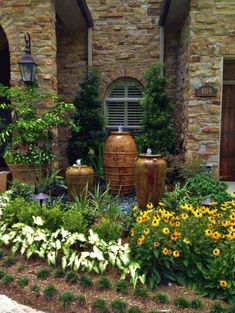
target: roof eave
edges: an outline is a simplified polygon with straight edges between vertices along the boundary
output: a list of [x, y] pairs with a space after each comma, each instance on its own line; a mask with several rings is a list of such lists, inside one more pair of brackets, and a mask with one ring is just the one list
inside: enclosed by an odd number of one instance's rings
[[85, 0], [76, 0], [79, 7], [83, 16], [84, 16], [86, 22], [88, 27], [90, 28], [94, 26], [94, 24], [92, 16]]

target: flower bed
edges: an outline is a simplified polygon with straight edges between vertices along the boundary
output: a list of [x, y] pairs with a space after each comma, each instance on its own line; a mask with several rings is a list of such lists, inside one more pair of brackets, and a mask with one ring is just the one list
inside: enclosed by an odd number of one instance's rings
[[139, 212], [136, 206], [134, 209], [134, 215], [136, 220], [131, 233], [131, 247], [133, 251], [134, 258], [140, 261], [142, 272], [146, 274], [148, 283], [152, 288], [156, 285], [163, 281], [176, 281], [183, 285], [187, 285], [204, 295], [208, 295], [213, 298], [217, 297], [228, 300], [233, 304], [235, 300], [235, 205], [235, 200], [231, 200], [223, 203], [220, 207], [216, 207], [216, 202], [211, 208], [203, 206], [194, 207], [189, 204], [183, 204], [174, 211], [169, 211], [164, 208], [164, 203], [160, 203], [161, 207], [155, 209], [150, 206], [145, 212]]

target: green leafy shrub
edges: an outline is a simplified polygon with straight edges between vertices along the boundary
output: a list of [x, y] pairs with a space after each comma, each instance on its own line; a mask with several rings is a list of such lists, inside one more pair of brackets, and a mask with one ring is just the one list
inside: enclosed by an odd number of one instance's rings
[[124, 295], [128, 294], [128, 289], [129, 285], [127, 281], [123, 280], [118, 280], [117, 282], [116, 280], [115, 286], [115, 290], [116, 292]]
[[84, 306], [85, 304], [86, 306], [86, 301], [87, 303], [86, 298], [84, 295], [81, 294], [76, 296], [76, 300], [79, 304]]
[[139, 150], [145, 153], [148, 148], [152, 149], [153, 153], [161, 153], [168, 154], [174, 152], [174, 141], [173, 112], [173, 108], [166, 93], [166, 88], [167, 82], [163, 75], [163, 68], [160, 64], [156, 63], [148, 67], [144, 75], [145, 80], [144, 95], [143, 99], [140, 103], [143, 112], [142, 116], [141, 125], [142, 135], [136, 138], [139, 146]]
[[47, 228], [53, 231], [56, 231], [63, 223], [63, 219], [64, 213], [61, 209], [60, 205], [57, 205], [50, 208], [45, 208], [43, 209], [41, 214], [40, 215], [43, 219], [45, 223], [44, 224]]
[[103, 141], [105, 136], [104, 129], [104, 120], [102, 106], [102, 102], [100, 90], [100, 75], [96, 70], [90, 69], [85, 75], [84, 81], [80, 84], [80, 89], [77, 94], [74, 103], [76, 110], [76, 112], [72, 126], [72, 134], [68, 149], [68, 156], [70, 163], [74, 163], [78, 159], [82, 159], [91, 166], [94, 166], [95, 159], [99, 154], [100, 145]]
[[226, 308], [219, 303], [214, 303], [211, 308], [210, 312], [213, 313], [226, 313]]
[[111, 287], [111, 283], [109, 278], [105, 276], [103, 276], [99, 278], [97, 282], [97, 288], [102, 290], [105, 289], [110, 289]]
[[195, 198], [194, 204], [199, 204], [201, 200], [204, 200], [210, 198], [217, 202], [220, 204], [225, 201], [230, 200], [230, 196], [229, 195], [226, 191], [228, 187], [225, 183], [217, 181], [212, 175], [208, 174], [198, 174], [186, 181], [185, 187], [191, 194], [193, 198]]
[[10, 267], [14, 265], [16, 262], [16, 261], [15, 257], [10, 256], [6, 256], [8, 257], [5, 257], [3, 261], [3, 265], [6, 267]]
[[76, 283], [78, 279], [77, 274], [71, 271], [67, 273], [65, 277], [66, 282], [70, 284]]
[[134, 296], [135, 296], [139, 298], [141, 298], [145, 300], [148, 299], [149, 295], [148, 290], [146, 287], [142, 287], [138, 286], [134, 289]]
[[157, 303], [164, 304], [168, 304], [169, 302], [169, 298], [167, 294], [162, 293], [158, 293], [154, 298], [154, 301]]
[[115, 241], [121, 237], [122, 231], [123, 230], [121, 225], [115, 221], [105, 217], [106, 218], [102, 218], [101, 223], [98, 224], [93, 227], [94, 232], [98, 234], [100, 238], [106, 241], [106, 242]]
[[57, 293], [57, 290], [54, 285], [50, 284], [49, 284], [44, 288], [43, 293], [44, 297], [48, 300], [52, 299]]
[[87, 225], [85, 220], [81, 212], [79, 211], [71, 210], [69, 210], [64, 214], [63, 219], [63, 224], [65, 229], [71, 232], [85, 233], [87, 229]]
[[133, 306], [129, 308], [127, 312], [128, 313], [142, 313], [142, 310], [137, 306]]
[[59, 268], [55, 270], [53, 274], [55, 278], [61, 278], [65, 276], [65, 271], [61, 268]]
[[4, 253], [1, 249], [0, 251], [0, 261], [4, 256], [5, 254]]
[[197, 298], [193, 299], [190, 303], [190, 307], [194, 309], [198, 309], [198, 310], [203, 308], [203, 304], [201, 300]]
[[92, 307], [94, 308], [95, 312], [100, 313], [107, 313], [109, 312], [107, 304], [105, 300], [99, 298], [97, 299], [93, 302]]
[[17, 269], [19, 273], [20, 272], [24, 272], [26, 268], [27, 267], [23, 264], [20, 264]]
[[11, 193], [11, 199], [13, 200], [17, 198], [22, 198], [27, 201], [31, 201], [32, 200], [32, 196], [34, 192], [33, 188], [34, 187], [27, 184], [21, 182], [17, 180], [14, 180], [11, 185], [10, 187]]
[[28, 286], [29, 281], [27, 277], [20, 277], [19, 279], [18, 277], [17, 283], [20, 288], [26, 288], [24, 287]]
[[2, 279], [2, 283], [5, 285], [8, 285], [14, 281], [14, 276], [10, 274], [5, 274]]
[[[7, 87], [0, 84], [0, 96], [6, 99], [6, 103], [1, 103], [0, 109], [7, 109], [13, 111], [12, 120], [10, 124], [6, 123], [4, 128], [0, 134], [0, 145], [8, 141], [8, 146], [3, 156], [8, 164], [33, 164], [36, 166], [51, 163], [54, 157], [52, 146], [53, 133], [52, 131], [54, 127], [65, 124], [66, 116], [65, 112], [73, 110], [75, 106], [65, 103], [59, 96], [46, 94], [44, 95], [39, 95], [36, 88]], [[52, 103], [50, 109], [44, 112], [38, 116], [38, 105], [43, 102], [47, 102], [48, 100]]]
[[190, 303], [186, 298], [180, 297], [176, 297], [178, 298], [175, 298], [173, 302], [175, 306], [183, 308], [190, 308]]
[[39, 293], [40, 291], [40, 287], [36, 284], [34, 284], [31, 288], [31, 292], [34, 293]]
[[2, 279], [6, 274], [6, 272], [4, 270], [0, 269], [0, 279]]
[[37, 278], [42, 279], [40, 280], [44, 280], [47, 279], [50, 275], [50, 269], [46, 268], [42, 268], [38, 270], [37, 274]]
[[93, 286], [93, 284], [92, 279], [88, 276], [84, 274], [80, 276], [79, 281], [79, 285], [84, 288], [87, 288]]
[[67, 308], [68, 307], [71, 305], [75, 298], [73, 293], [69, 291], [66, 291], [62, 292], [59, 296], [59, 301], [62, 303], [63, 307]]
[[126, 312], [127, 304], [126, 302], [122, 300], [116, 299], [117, 300], [113, 300], [111, 303], [111, 307], [113, 312], [116, 313], [124, 313]]
[[76, 297], [76, 301], [81, 305], [86, 305], [86, 297], [83, 295], [79, 295], [77, 296]]

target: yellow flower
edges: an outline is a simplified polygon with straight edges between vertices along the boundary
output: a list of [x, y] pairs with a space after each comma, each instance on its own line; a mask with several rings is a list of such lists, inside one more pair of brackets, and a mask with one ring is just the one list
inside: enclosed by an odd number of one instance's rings
[[188, 217], [189, 217], [187, 213], [183, 213], [182, 215], [181, 213], [181, 219], [184, 220], [188, 219]]
[[152, 226], [155, 227], [159, 226], [160, 220], [156, 218], [154, 218], [152, 222]]
[[174, 252], [173, 250], [173, 256], [177, 258], [181, 255], [180, 254], [179, 251], [175, 250]]
[[145, 229], [144, 230], [144, 235], [146, 235], [147, 236], [150, 232], [151, 231], [147, 228]]
[[132, 210], [135, 211], [139, 208], [135, 205], [136, 206], [133, 206]]
[[168, 249], [166, 248], [165, 247], [162, 251], [163, 256], [164, 255], [168, 255]]
[[186, 238], [184, 238], [183, 241], [185, 244], [190, 244], [191, 242]]
[[219, 256], [220, 254], [220, 249], [216, 248], [213, 250], [213, 255], [215, 256]]
[[137, 239], [137, 245], [141, 246], [143, 243], [145, 239], [144, 235], [143, 237], [142, 235], [141, 237]]
[[168, 228], [166, 227], [165, 226], [162, 230], [162, 232], [164, 235], [168, 235], [170, 232]]
[[163, 202], [159, 202], [159, 206], [164, 206], [164, 203]]
[[176, 221], [175, 224], [176, 227], [179, 227], [180, 226], [180, 222], [178, 221]]
[[157, 242], [154, 242], [153, 246], [154, 244], [154, 248], [157, 248], [161, 245]]
[[209, 237], [212, 235], [212, 231], [209, 229], [208, 229], [205, 231], [205, 235]]
[[220, 280], [219, 282], [221, 287], [224, 288], [228, 287], [227, 286], [227, 282], [224, 280]]
[[150, 201], [146, 206], [148, 210], [149, 209], [153, 209], [154, 206], [153, 205]]
[[135, 232], [132, 228], [131, 232], [131, 236], [132, 238], [135, 234]]
[[142, 217], [139, 216], [139, 218], [138, 216], [136, 220], [138, 224], [141, 224], [143, 220]]

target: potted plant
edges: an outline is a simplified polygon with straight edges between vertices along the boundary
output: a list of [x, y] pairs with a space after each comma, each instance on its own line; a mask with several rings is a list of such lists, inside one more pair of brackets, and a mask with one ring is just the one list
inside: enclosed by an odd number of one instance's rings
[[[25, 89], [18, 87], [8, 87], [0, 85], [0, 96], [6, 99], [5, 103], [0, 104], [0, 110], [11, 110], [12, 120], [8, 125], [4, 125], [3, 129], [0, 134], [0, 145], [7, 143], [4, 155], [5, 160], [13, 176], [13, 179], [17, 179], [27, 183], [35, 183], [38, 176], [42, 173], [43, 167], [49, 166], [52, 162], [54, 158], [53, 128], [64, 124], [66, 120], [66, 116], [65, 111], [69, 110], [73, 110], [73, 105], [62, 101], [61, 97], [53, 95], [39, 95], [36, 88], [29, 88]], [[38, 111], [40, 103], [48, 103], [50, 100], [50, 108], [46, 111], [40, 114]]]

